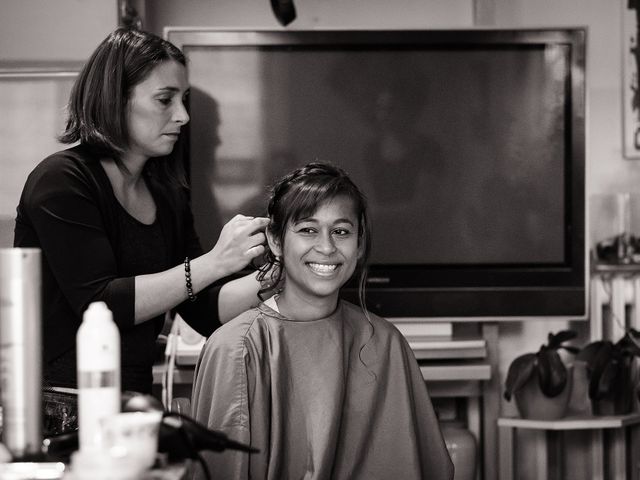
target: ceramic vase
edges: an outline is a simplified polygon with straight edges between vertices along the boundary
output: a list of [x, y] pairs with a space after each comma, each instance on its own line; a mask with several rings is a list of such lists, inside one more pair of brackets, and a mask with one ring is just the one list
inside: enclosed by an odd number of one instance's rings
[[462, 422], [452, 421], [442, 421], [441, 428], [447, 449], [451, 457], [455, 470], [455, 480], [475, 480], [477, 467], [477, 443], [473, 433], [464, 426]]
[[572, 367], [567, 367], [567, 383], [562, 392], [554, 397], [548, 397], [540, 390], [538, 378], [535, 374], [518, 390], [514, 394], [515, 402], [521, 417], [526, 419], [547, 420], [556, 420], [564, 417], [567, 413], [573, 382]]

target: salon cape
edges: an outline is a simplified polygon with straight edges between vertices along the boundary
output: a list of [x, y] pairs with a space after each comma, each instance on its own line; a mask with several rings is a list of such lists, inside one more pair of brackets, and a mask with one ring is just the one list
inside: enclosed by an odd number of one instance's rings
[[[257, 308], [246, 312], [215, 331], [208, 340], [198, 360], [192, 400], [193, 414], [196, 420], [212, 429], [223, 431], [231, 438], [259, 449], [259, 453], [249, 454], [231, 450], [205, 453], [204, 457], [213, 479], [350, 479], [437, 480], [453, 478], [453, 468], [421, 372], [406, 340], [391, 323], [370, 313], [370, 322], [359, 308], [342, 300], [332, 316], [314, 321], [298, 321], [287, 318], [263, 303]], [[201, 467], [195, 466], [194, 478], [205, 478]]]

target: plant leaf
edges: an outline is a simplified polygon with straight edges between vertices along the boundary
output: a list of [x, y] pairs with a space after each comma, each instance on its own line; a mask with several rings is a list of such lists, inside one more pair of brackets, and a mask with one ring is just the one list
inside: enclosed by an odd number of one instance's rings
[[618, 389], [618, 381], [621, 369], [621, 364], [617, 360], [604, 364], [604, 367], [598, 376], [598, 381], [594, 387], [595, 390], [593, 398], [597, 400], [607, 397]]
[[540, 390], [548, 397], [554, 397], [560, 394], [567, 384], [567, 370], [557, 350], [550, 348], [543, 348], [538, 353], [538, 375]]
[[640, 344], [640, 339], [636, 339], [632, 338], [631, 333], [627, 332], [618, 342], [616, 346], [623, 352], [628, 355], [633, 356], [640, 357], [640, 349], [639, 342]]
[[523, 355], [522, 355], [513, 360], [509, 367], [505, 384], [505, 388], [504, 397], [507, 401], [511, 401], [512, 394], [522, 387], [529, 379], [533, 373], [536, 362], [536, 353], [528, 353]]
[[581, 360], [586, 362], [590, 369], [592, 369], [596, 358], [601, 348], [603, 348], [606, 344], [611, 342], [600, 340], [590, 343], [581, 349], [581, 351], [576, 355], [576, 360]]
[[562, 343], [577, 337], [577, 332], [570, 330], [563, 330], [555, 334], [549, 332], [548, 339], [548, 347], [554, 349], [560, 347]]

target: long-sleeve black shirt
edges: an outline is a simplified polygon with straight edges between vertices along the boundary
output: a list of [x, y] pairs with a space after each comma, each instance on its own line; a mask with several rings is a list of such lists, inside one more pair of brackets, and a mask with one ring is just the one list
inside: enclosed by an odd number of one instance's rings
[[[163, 316], [134, 326], [135, 276], [162, 271], [182, 263], [186, 255], [193, 258], [203, 253], [194, 228], [187, 190], [159, 184], [151, 179], [146, 180], [156, 204], [156, 220], [153, 225], [142, 224], [129, 215], [118, 202], [97, 154], [87, 147], [79, 145], [47, 157], [31, 172], [24, 187], [17, 210], [14, 246], [40, 248], [42, 252], [43, 377], [47, 383], [59, 386], [76, 386], [75, 338], [84, 311], [91, 302], [104, 301], [111, 310], [121, 336], [122, 370], [122, 390], [150, 391], [156, 339], [162, 326]], [[217, 304], [219, 287], [212, 287], [199, 294], [196, 302], [186, 301], [177, 307], [178, 312], [194, 329], [207, 336], [220, 325]]]

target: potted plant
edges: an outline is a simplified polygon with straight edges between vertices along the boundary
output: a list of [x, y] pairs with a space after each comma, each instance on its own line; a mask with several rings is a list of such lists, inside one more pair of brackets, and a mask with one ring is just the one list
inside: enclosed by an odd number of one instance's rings
[[504, 398], [509, 401], [514, 397], [518, 410], [523, 418], [551, 420], [561, 418], [566, 414], [568, 404], [571, 393], [571, 377], [570, 372], [559, 353], [560, 349], [575, 354], [580, 350], [576, 347], [564, 345], [564, 343], [576, 337], [577, 333], [571, 330], [564, 330], [554, 334], [549, 332], [547, 343], [542, 345], [537, 352], [523, 354], [514, 359], [509, 367], [505, 384]]
[[634, 360], [640, 357], [640, 332], [630, 328], [619, 341], [601, 340], [591, 342], [583, 348], [576, 358], [586, 362], [589, 381], [589, 398], [591, 400], [593, 415], [619, 415], [626, 414], [632, 411], [639, 381], [637, 373], [633, 368]]

